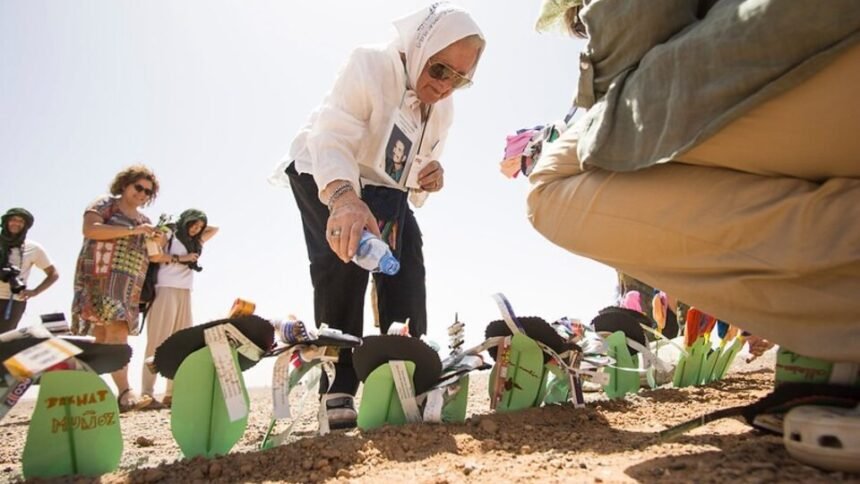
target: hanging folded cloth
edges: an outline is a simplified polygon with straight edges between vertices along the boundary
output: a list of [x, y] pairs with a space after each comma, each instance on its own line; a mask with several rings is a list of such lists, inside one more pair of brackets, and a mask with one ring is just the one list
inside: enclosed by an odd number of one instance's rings
[[386, 241], [395, 257], [400, 260], [400, 235], [408, 207], [408, 192], [386, 187], [370, 185], [366, 185], [362, 189], [361, 199], [366, 203], [379, 224], [382, 239]]

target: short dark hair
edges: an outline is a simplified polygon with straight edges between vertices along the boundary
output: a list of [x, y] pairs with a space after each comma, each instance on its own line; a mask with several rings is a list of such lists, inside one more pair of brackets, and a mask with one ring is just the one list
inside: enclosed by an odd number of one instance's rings
[[153, 186], [151, 195], [145, 205], [149, 205], [156, 198], [159, 188], [159, 183], [153, 171], [143, 164], [135, 164], [124, 169], [116, 174], [110, 186], [110, 193], [116, 196], [121, 195], [124, 189], [128, 186], [142, 179], [145, 179], [151, 182]]

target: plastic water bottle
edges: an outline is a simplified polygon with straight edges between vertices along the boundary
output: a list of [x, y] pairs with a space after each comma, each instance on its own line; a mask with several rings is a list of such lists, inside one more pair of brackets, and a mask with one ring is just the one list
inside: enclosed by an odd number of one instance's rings
[[380, 272], [387, 275], [395, 275], [399, 270], [400, 266], [399, 262], [392, 254], [386, 242], [366, 230], [363, 233], [353, 260], [357, 265], [371, 272]]
[[276, 335], [281, 342], [288, 345], [293, 345], [303, 343], [309, 341], [318, 340], [318, 335], [317, 328], [311, 325], [308, 325], [292, 316], [284, 320], [273, 320], [269, 322], [274, 326]]

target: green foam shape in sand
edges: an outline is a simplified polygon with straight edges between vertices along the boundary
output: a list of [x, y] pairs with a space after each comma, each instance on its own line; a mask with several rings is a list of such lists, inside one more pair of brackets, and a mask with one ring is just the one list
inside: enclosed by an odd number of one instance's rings
[[744, 342], [741, 337], [736, 337], [730, 346], [722, 352], [715, 366], [713, 376], [713, 380], [720, 380], [724, 378], [731, 365], [743, 346]]
[[[507, 372], [508, 378], [505, 389], [496, 408], [496, 412], [503, 412], [514, 411], [541, 405], [540, 397], [541, 388], [544, 383], [544, 357], [542, 351], [535, 341], [523, 334], [517, 334], [512, 337], [509, 352], [509, 366]], [[498, 362], [491, 371], [489, 383], [489, 393], [492, 399], [495, 389], [496, 373], [499, 367]]]
[[[675, 379], [672, 380], [676, 387], [684, 387], [697, 385], [699, 384], [702, 367], [706, 357], [709, 347], [704, 336], [700, 336], [696, 340], [687, 350], [689, 354], [682, 357], [676, 369]], [[678, 371], [681, 371], [680, 378], [678, 378]]]
[[450, 423], [461, 423], [465, 422], [468, 401], [469, 383], [469, 375], [465, 375], [459, 379], [457, 384], [459, 388], [451, 400], [444, 404], [442, 410], [442, 421]]
[[621, 398], [628, 393], [636, 393], [640, 387], [640, 379], [638, 371], [638, 358], [634, 358], [630, 353], [625, 333], [621, 331], [616, 331], [605, 339], [608, 347], [608, 355], [615, 360], [614, 364], [604, 370], [609, 376], [609, 382], [604, 387], [605, 394], [611, 399]]
[[[390, 364], [386, 363], [372, 371], [364, 383], [358, 415], [357, 422], [358, 427], [363, 430], [374, 429], [386, 425], [402, 425], [406, 423], [406, 417], [399, 399]], [[415, 368], [415, 363], [411, 361], [403, 361], [410, 379], [414, 376]]]
[[28, 431], [22, 459], [23, 474], [25, 478], [39, 477], [44, 478], [72, 475], [96, 476], [114, 471], [120, 462], [123, 446], [116, 398], [98, 374], [83, 371], [65, 370], [48, 372], [41, 376], [38, 398]]
[[717, 349], [711, 348], [709, 344], [705, 349], [704, 361], [699, 376], [698, 383], [703, 385], [714, 381], [714, 372], [719, 358], [722, 354], [722, 349], [718, 348]]
[[[171, 431], [184, 456], [189, 458], [197, 456], [211, 457], [227, 454], [244, 433], [247, 425], [247, 415], [231, 423], [209, 347], [203, 347], [185, 358], [176, 373], [171, 411]], [[237, 352], [231, 348], [234, 366], [239, 375], [239, 379], [246, 405], [249, 405], [249, 397], [239, 367]]]

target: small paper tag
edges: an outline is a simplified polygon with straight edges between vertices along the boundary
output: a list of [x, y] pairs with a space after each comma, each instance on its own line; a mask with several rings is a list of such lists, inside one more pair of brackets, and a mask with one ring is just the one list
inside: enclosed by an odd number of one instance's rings
[[417, 423], [422, 421], [422, 417], [415, 398], [414, 387], [405, 365], [405, 362], [401, 360], [393, 360], [389, 362], [398, 396], [408, 423]]
[[225, 324], [204, 330], [204, 336], [206, 343], [210, 350], [231, 423], [247, 416], [248, 410], [242, 390], [241, 381], [241, 376], [233, 361], [230, 345], [227, 338]]
[[289, 395], [297, 388], [303, 389], [299, 397], [296, 412], [297, 416], [292, 420], [285, 430], [278, 434], [270, 437], [274, 424], [277, 419], [273, 416], [269, 432], [265, 438], [261, 448], [264, 449], [281, 445], [287, 441], [291, 434], [296, 424], [304, 413], [303, 411], [309, 398], [315, 397], [319, 394], [316, 390], [319, 386], [320, 378], [322, 371], [320, 367], [328, 363], [318, 362], [308, 365], [303, 365], [296, 369], [290, 374]]
[[289, 395], [290, 391], [289, 384], [289, 372], [292, 365], [291, 361], [294, 350], [288, 350], [280, 355], [276, 360], [273, 371], [272, 380], [273, 412], [273, 418], [278, 419], [291, 417], [289, 401]]
[[330, 428], [327, 416], [327, 411], [324, 398], [318, 409], [318, 413], [319, 435], [322, 436], [326, 435], [330, 433]]
[[82, 352], [80, 348], [66, 341], [56, 338], [52, 338], [21, 351], [3, 362], [11, 375], [20, 380], [31, 377]]
[[228, 323], [220, 326], [224, 328], [225, 334], [231, 345], [236, 349], [238, 353], [253, 361], [259, 361], [264, 351], [256, 345], [232, 324]]
[[[318, 417], [319, 429], [319, 435], [325, 435], [330, 432], [330, 428], [327, 416], [327, 411], [324, 398], [319, 407]], [[328, 387], [326, 390], [326, 394], [330, 390], [335, 378], [336, 370], [333, 362], [328, 361], [322, 363], [322, 369], [325, 373], [328, 381]]]
[[509, 363], [509, 356], [512, 337], [508, 336], [500, 341], [497, 348], [496, 363], [497, 367], [494, 385], [494, 392], [490, 403], [492, 410], [495, 410], [505, 391], [505, 386], [507, 379], [507, 375]]
[[430, 391], [427, 395], [423, 416], [424, 422], [441, 422], [441, 418], [444, 402], [444, 394], [447, 390], [447, 388], [437, 388], [437, 389]]

